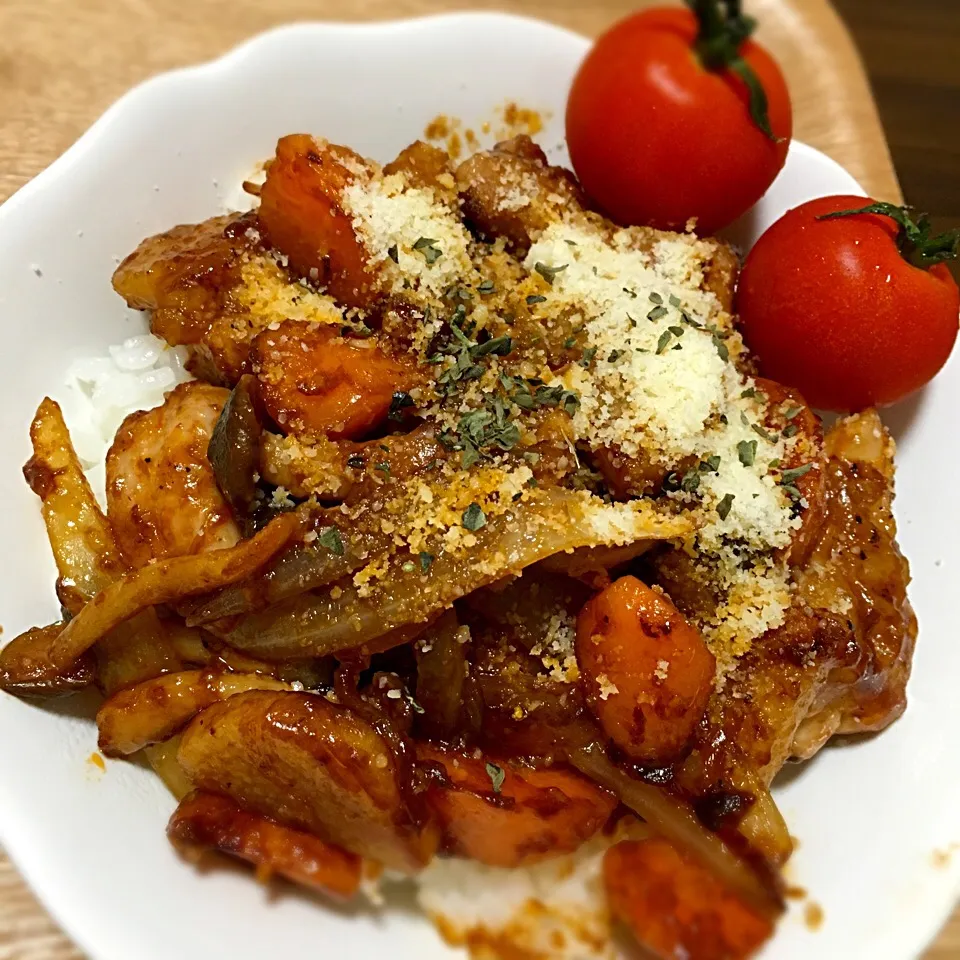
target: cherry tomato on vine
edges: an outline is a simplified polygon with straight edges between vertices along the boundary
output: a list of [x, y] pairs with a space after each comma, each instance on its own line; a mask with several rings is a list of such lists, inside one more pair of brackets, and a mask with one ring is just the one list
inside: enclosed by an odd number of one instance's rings
[[574, 79], [567, 106], [566, 131], [572, 164], [585, 190], [608, 216], [620, 223], [681, 230], [694, 218], [698, 233], [710, 234], [736, 220], [764, 194], [785, 163], [792, 127], [792, 108], [785, 80], [773, 57], [749, 38], [756, 24], [741, 13], [739, 0], [686, 0], [690, 9], [650, 9], [625, 19], [599, 38]]
[[763, 376], [797, 387], [811, 405], [829, 410], [848, 411], [896, 402], [928, 383], [947, 361], [957, 337], [960, 292], [945, 263], [960, 254], [960, 230], [932, 237], [927, 217], [913, 218], [908, 209], [849, 195], [815, 199], [788, 212], [759, 239], [747, 258], [738, 287], [737, 304], [743, 336], [759, 362]]

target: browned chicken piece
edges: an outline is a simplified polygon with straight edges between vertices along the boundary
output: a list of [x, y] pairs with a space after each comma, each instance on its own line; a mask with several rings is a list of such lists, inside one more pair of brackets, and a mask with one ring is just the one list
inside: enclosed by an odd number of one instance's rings
[[240, 279], [240, 265], [245, 255], [254, 249], [255, 221], [229, 213], [197, 224], [183, 224], [145, 240], [120, 263], [113, 276], [113, 287], [133, 309], [154, 310], [153, 331], [173, 345], [199, 342], [211, 323], [222, 311], [227, 293]]
[[292, 283], [289, 272], [268, 256], [262, 225], [254, 214], [223, 215], [198, 224], [184, 224], [146, 240], [120, 264], [113, 276], [113, 287], [134, 309], [151, 310], [151, 330], [170, 344], [193, 346], [193, 370], [207, 380], [232, 384], [248, 369], [249, 348], [254, 337], [271, 324], [289, 318], [339, 325], [342, 314], [330, 299]]
[[800, 495], [801, 527], [792, 534], [790, 543], [782, 553], [793, 567], [805, 566], [814, 545], [820, 540], [825, 520], [825, 501], [828, 471], [822, 420], [808, 405], [798, 390], [758, 376], [754, 381], [754, 388], [767, 399], [769, 406], [763, 425], [765, 429], [774, 434], [782, 433], [794, 436], [794, 444], [789, 454], [780, 465], [780, 471], [800, 468], [808, 471], [793, 481], [793, 485]]
[[918, 623], [906, 596], [910, 570], [896, 543], [896, 523], [892, 513], [894, 474], [894, 443], [874, 411], [842, 420], [828, 435], [826, 445], [828, 461], [823, 532], [798, 580], [800, 596], [813, 607], [836, 609], [855, 639], [857, 661], [854, 670], [839, 670], [831, 675], [794, 737], [791, 753], [800, 759], [812, 756], [831, 735], [879, 731], [898, 718], [906, 707], [905, 689], [909, 676]]
[[303, 499], [313, 494], [323, 501], [339, 501], [346, 496], [354, 482], [352, 471], [346, 464], [355, 445], [352, 441], [336, 440], [321, 437], [307, 444], [302, 438], [263, 431], [260, 447], [260, 474], [267, 483], [282, 487], [295, 497]]
[[545, 153], [527, 136], [523, 135], [496, 145], [491, 151], [479, 152], [463, 162], [455, 172], [465, 219], [487, 239], [504, 238], [515, 253], [522, 256], [545, 228], [568, 213], [583, 211], [587, 202], [572, 174], [562, 168], [549, 166]]
[[899, 717], [905, 707], [905, 690], [916, 633], [916, 620], [905, 594], [910, 571], [895, 542], [896, 526], [891, 511], [893, 492], [893, 443], [874, 411], [842, 420], [827, 436], [825, 516], [819, 539], [804, 567], [796, 571], [799, 597], [782, 626], [759, 638], [727, 679], [725, 689], [713, 697], [696, 747], [677, 772], [678, 784], [697, 800], [699, 813], [712, 825], [735, 824], [751, 807], [787, 760], [811, 758], [834, 734], [879, 731]]
[[[577, 668], [565, 667], [566, 657], [544, 651], [533, 656], [512, 640], [512, 635], [501, 629], [484, 627], [473, 629], [474, 641], [469, 676], [482, 710], [481, 742], [486, 749], [499, 751], [508, 756], [533, 756], [551, 761], [563, 757], [564, 749], [562, 745], [566, 728], [575, 723], [583, 712], [584, 703], [581, 688], [577, 681]], [[543, 658], [556, 661], [556, 666], [546, 669]]]
[[812, 616], [792, 607], [784, 624], [755, 641], [750, 652], [739, 661], [736, 673], [727, 679], [724, 691], [713, 696], [691, 752], [675, 771], [677, 785], [689, 796], [703, 822], [729, 840], [738, 836], [773, 866], [783, 865], [793, 849], [782, 819], [769, 799], [766, 788], [790, 756], [795, 732], [833, 671], [852, 664], [847, 633], [835, 617], [820, 610]]
[[230, 294], [242, 283], [241, 268], [243, 263], [257, 247], [260, 239], [255, 219], [231, 213], [196, 224], [185, 224], [144, 240], [137, 249], [123, 260], [113, 275], [113, 288], [135, 309], [152, 311], [151, 330], [172, 345], [200, 345], [215, 322], [225, 313], [234, 312]]
[[402, 172], [411, 186], [432, 189], [436, 198], [452, 209], [456, 209], [458, 202], [457, 188], [448, 153], [440, 148], [422, 141], [417, 141], [402, 150], [395, 160], [387, 164], [383, 169], [385, 176]]
[[629, 456], [616, 446], [607, 446], [591, 451], [591, 460], [604, 479], [614, 497], [623, 500], [658, 494], [662, 491], [665, 480], [671, 472], [682, 476], [696, 464], [696, 459], [682, 461], [674, 471], [654, 461], [652, 454], [645, 451], [637, 456]]
[[[456, 178], [465, 218], [486, 240], [504, 238], [510, 252], [522, 258], [543, 230], [551, 223], [584, 214], [590, 204], [572, 173], [562, 168], [550, 166], [544, 152], [526, 134], [498, 144], [491, 150], [474, 154], [457, 167]], [[703, 289], [714, 294], [726, 312], [731, 313], [740, 263], [735, 251], [723, 242], [709, 238], [700, 241], [705, 248]], [[642, 227], [633, 229], [634, 245], [653, 254], [657, 243], [663, 236], [662, 232]]]
[[253, 692], [237, 695], [204, 711], [189, 724], [182, 737], [178, 759], [196, 788], [226, 795], [248, 810], [308, 832], [359, 855], [406, 873], [424, 867], [436, 850], [436, 832], [417, 823], [407, 806], [399, 761], [370, 723], [314, 694]]
[[189, 858], [196, 859], [206, 851], [216, 851], [247, 861], [256, 867], [258, 878], [264, 883], [276, 874], [301, 885], [341, 900], [350, 900], [359, 890], [362, 873], [362, 862], [359, 857], [325, 843], [316, 837], [244, 811], [228, 798], [207, 793], [193, 793], [183, 799], [168, 824], [167, 833], [172, 843]]
[[120, 428], [107, 456], [107, 490], [108, 514], [126, 561], [136, 568], [152, 560], [172, 558], [236, 544], [241, 534], [217, 483], [207, 454], [210, 438], [229, 391], [196, 381], [179, 385], [159, 408], [130, 414]]

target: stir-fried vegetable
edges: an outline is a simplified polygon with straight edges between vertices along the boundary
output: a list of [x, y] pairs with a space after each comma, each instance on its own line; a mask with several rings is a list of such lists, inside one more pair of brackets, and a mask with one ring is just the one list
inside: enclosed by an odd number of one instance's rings
[[437, 838], [431, 830], [422, 831], [410, 814], [402, 792], [399, 766], [385, 739], [365, 719], [314, 694], [255, 691], [236, 695], [203, 711], [189, 724], [182, 737], [178, 759], [196, 788], [227, 795], [247, 809], [310, 832], [324, 840], [407, 873], [420, 868], [433, 856]]
[[558, 769], [533, 769], [502, 761], [485, 760], [420, 744], [417, 756], [434, 774], [426, 795], [428, 804], [440, 822], [448, 851], [496, 867], [518, 867], [575, 850], [604, 826], [617, 804], [613, 795], [573, 771]]
[[106, 696], [152, 678], [181, 669], [183, 662], [171, 636], [177, 628], [172, 621], [161, 619], [152, 607], [118, 625], [98, 640], [92, 651], [96, 662], [98, 687]]
[[356, 438], [367, 434], [386, 419], [395, 395], [409, 390], [418, 380], [409, 364], [402, 364], [386, 355], [373, 340], [344, 337], [338, 327], [304, 328], [299, 321], [285, 321], [276, 329], [265, 330], [254, 341], [251, 355], [265, 408], [285, 432], [334, 437]]
[[[328, 589], [304, 595], [252, 616], [218, 634], [230, 645], [265, 659], [318, 656], [358, 647], [401, 625], [422, 623], [463, 596], [498, 579], [517, 574], [530, 565], [559, 552], [607, 542], [611, 535], [606, 528], [597, 529], [584, 514], [580, 495], [558, 488], [544, 490], [539, 498], [517, 503], [512, 511], [490, 519], [476, 534], [478, 543], [473, 556], [490, 558], [489, 562], [464, 563], [461, 555], [439, 552], [425, 571], [415, 558], [392, 563], [389, 574], [368, 591], [362, 592], [348, 579]], [[686, 519], [661, 517], [652, 512], [638, 514], [632, 538], [657, 540], [680, 536], [689, 529]]]
[[[835, 731], [878, 727], [899, 713], [914, 633], [890, 512], [892, 447], [878, 422], [861, 419], [853, 455], [825, 452], [819, 419], [791, 389], [753, 377], [730, 318], [738, 263], [724, 244], [616, 227], [588, 210], [574, 180], [524, 137], [467, 159], [455, 173], [446, 153], [420, 142], [382, 169], [351, 151], [302, 135], [281, 139], [254, 212], [176, 229], [146, 242], [116, 271], [116, 287], [170, 343], [191, 343], [193, 380], [122, 423], [107, 458], [109, 520], [94, 502], [57, 406], [47, 399], [36, 413], [26, 477], [39, 496], [58, 567], [62, 622], [25, 632], [0, 652], [0, 686], [23, 695], [55, 695], [95, 682], [107, 697], [97, 716], [102, 752], [116, 758], [142, 751], [180, 802], [168, 834], [190, 859], [216, 850], [344, 900], [381, 869], [414, 874], [442, 851], [497, 868], [524, 868], [563, 855], [557, 871], [586, 869], [595, 894], [601, 855], [611, 915], [627, 923], [646, 950], [671, 960], [744, 960], [767, 937], [782, 906], [780, 870], [793, 845], [767, 787], [787, 756], [809, 756]], [[661, 382], [698, 329], [713, 336], [702, 363], [713, 419], [676, 409], [690, 384]], [[655, 350], [624, 332], [677, 313]]]
[[24, 467], [24, 474], [32, 489], [42, 500], [42, 513], [59, 573], [57, 592], [62, 605], [74, 614], [125, 569], [110, 526], [96, 502], [75, 452], [59, 406], [47, 397], [40, 405], [30, 428], [34, 454]]
[[179, 762], [178, 755], [181, 737], [179, 733], [164, 741], [146, 746], [143, 752], [151, 766], [176, 799], [180, 800], [193, 790], [193, 786]]
[[58, 623], [49, 626], [32, 628], [14, 639], [0, 651], [0, 689], [25, 697], [53, 697], [66, 695], [89, 686], [94, 682], [95, 674], [92, 658], [84, 656], [63, 667], [53, 662], [50, 657], [51, 647], [65, 625]]
[[207, 850], [215, 850], [249, 862], [256, 867], [258, 878], [266, 882], [274, 873], [339, 900], [349, 900], [358, 892], [363, 865], [359, 857], [324, 842], [313, 835], [247, 812], [225, 797], [199, 792], [184, 798], [173, 815], [167, 828], [170, 839], [185, 854], [195, 857]]
[[464, 684], [470, 671], [465, 649], [468, 632], [461, 628], [457, 615], [453, 610], [448, 610], [422, 635], [416, 646], [418, 659], [416, 699], [423, 711], [418, 723], [425, 733], [449, 741], [455, 739], [463, 706]]
[[203, 596], [180, 605], [179, 609], [190, 625], [204, 625], [225, 618], [267, 609], [291, 597], [335, 583], [387, 549], [390, 541], [386, 535], [354, 531], [345, 539], [339, 539], [342, 553], [333, 537], [334, 527], [321, 525], [312, 544], [297, 543], [252, 577], [207, 596]]
[[210, 439], [208, 456], [216, 477], [218, 487], [233, 511], [234, 517], [244, 530], [250, 531], [251, 516], [257, 490], [256, 476], [260, 465], [260, 441], [262, 426], [257, 408], [255, 378], [245, 374], [234, 388], [222, 410]]
[[346, 147], [336, 146], [304, 134], [282, 137], [278, 142], [276, 157], [270, 164], [260, 195], [259, 218], [273, 244], [288, 257], [291, 266], [302, 274], [325, 284], [336, 299], [349, 306], [364, 307], [371, 301], [377, 278], [368, 264], [368, 255], [354, 231], [350, 216], [344, 211], [341, 198], [345, 187], [367, 168], [364, 159]]
[[249, 690], [291, 690], [290, 685], [262, 675], [193, 670], [167, 674], [114, 694], [100, 708], [97, 714], [100, 751], [109, 756], [119, 756], [131, 754], [150, 744], [167, 739], [187, 724], [197, 713], [216, 702]]
[[576, 648], [579, 666], [587, 684], [589, 702], [605, 733], [632, 759], [650, 765], [669, 763], [685, 749], [702, 717], [713, 687], [716, 663], [702, 638], [663, 593], [654, 591], [633, 576], [622, 577], [591, 600], [582, 610], [578, 619]]
[[679, 848], [688, 851], [727, 887], [736, 892], [767, 917], [774, 917], [782, 911], [782, 900], [774, 877], [762, 877], [728, 848], [718, 836], [704, 827], [687, 804], [654, 785], [632, 777], [612, 763], [595, 744], [575, 749], [568, 758], [572, 765], [615, 794], [623, 804], [638, 814], [657, 832]]
[[300, 525], [300, 519], [294, 514], [285, 514], [278, 517], [253, 538], [234, 547], [194, 556], [178, 557], [129, 572], [101, 592], [68, 623], [52, 643], [49, 655], [52, 665], [63, 670], [113, 629], [149, 607], [170, 603], [239, 581], [259, 569], [287, 545]]
[[610, 907], [614, 915], [627, 924], [638, 940], [653, 956], [667, 960], [683, 956], [694, 960], [746, 960], [773, 934], [773, 924], [769, 918], [758, 913], [721, 883], [697, 861], [685, 855], [664, 838], [652, 838], [646, 840], [621, 842], [610, 848], [604, 857], [604, 880]]

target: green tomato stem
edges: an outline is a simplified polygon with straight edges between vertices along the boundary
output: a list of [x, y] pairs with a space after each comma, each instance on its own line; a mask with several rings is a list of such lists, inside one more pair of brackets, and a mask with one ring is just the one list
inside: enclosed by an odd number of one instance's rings
[[914, 219], [912, 207], [905, 205], [900, 206], [887, 202], [875, 202], [860, 208], [820, 215], [817, 220], [827, 220], [863, 214], [877, 214], [889, 217], [899, 225], [896, 241], [899, 252], [907, 262], [916, 267], [926, 270], [935, 265], [960, 258], [960, 227], [937, 235], [931, 235], [932, 227], [927, 214], [921, 214]]
[[695, 45], [695, 51], [706, 69], [713, 71], [730, 70], [742, 79], [748, 89], [750, 114], [755, 124], [767, 137], [775, 142], [782, 142], [773, 132], [769, 120], [769, 106], [766, 92], [752, 67], [745, 61], [740, 52], [742, 46], [755, 30], [757, 21], [743, 14], [740, 0], [684, 0], [698, 19], [699, 29]]

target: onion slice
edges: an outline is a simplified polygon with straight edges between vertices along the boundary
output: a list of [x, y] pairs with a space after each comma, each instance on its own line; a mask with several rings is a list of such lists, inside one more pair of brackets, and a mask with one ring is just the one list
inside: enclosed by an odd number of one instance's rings
[[783, 912], [783, 902], [774, 877], [762, 877], [736, 854], [715, 834], [703, 826], [687, 804], [651, 784], [635, 779], [614, 765], [599, 746], [594, 744], [572, 750], [567, 760], [581, 772], [614, 793], [622, 803], [638, 814], [656, 831], [681, 849], [699, 858], [716, 877], [742, 896], [765, 916], [774, 917]]
[[425, 571], [413, 556], [394, 557], [389, 568], [360, 587], [352, 577], [321, 591], [307, 593], [238, 621], [212, 624], [207, 627], [234, 648], [267, 660], [323, 656], [359, 647], [398, 627], [425, 622], [451, 606], [457, 599], [501, 578], [518, 575], [529, 566], [549, 556], [587, 546], [676, 538], [688, 532], [690, 521], [682, 517], [664, 517], [651, 508], [631, 509], [626, 505], [597, 507], [578, 493], [557, 488], [545, 490], [539, 498], [518, 504], [510, 511], [490, 519], [476, 535], [477, 542], [467, 554], [439, 552]]
[[33, 454], [23, 469], [25, 479], [42, 501], [42, 514], [59, 574], [57, 587], [58, 597], [71, 614], [76, 614], [90, 599], [122, 573], [125, 568], [110, 525], [94, 497], [74, 448], [60, 408], [52, 399], [46, 397], [38, 408], [30, 428]]
[[343, 554], [337, 554], [321, 544], [296, 544], [253, 577], [206, 596], [202, 596], [179, 606], [178, 611], [190, 626], [201, 626], [221, 619], [259, 611], [302, 593], [331, 584], [350, 574], [387, 548], [390, 539], [384, 535], [365, 534], [358, 531], [345, 538]]

